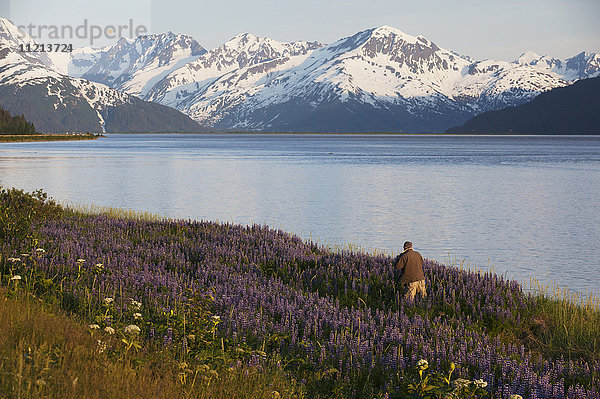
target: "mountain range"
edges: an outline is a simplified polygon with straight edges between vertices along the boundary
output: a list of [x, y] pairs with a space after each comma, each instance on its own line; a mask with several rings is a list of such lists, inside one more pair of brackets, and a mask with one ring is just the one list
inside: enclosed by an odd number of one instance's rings
[[571, 135], [600, 134], [600, 77], [579, 80], [570, 86], [556, 88], [543, 93], [529, 102], [519, 106], [509, 107], [499, 110], [482, 113], [469, 120], [462, 126], [449, 129], [446, 133], [457, 134], [552, 134]]
[[[14, 114], [22, 114], [42, 132], [86, 131], [95, 132], [107, 131], [114, 132], [198, 132], [202, 128], [187, 116], [170, 107], [145, 101], [137, 97], [115, 89], [103, 84], [62, 74], [49, 53], [20, 51], [20, 45], [33, 44], [33, 40], [22, 33], [11, 23], [4, 19], [0, 19], [0, 106]], [[76, 61], [74, 57], [65, 53], [69, 58], [66, 63], [72, 64]]]
[[[90, 107], [103, 117], [111, 113], [101, 111], [105, 104], [135, 98], [147, 104], [160, 104], [179, 110], [204, 127], [215, 130], [302, 132], [442, 132], [484, 112], [524, 104], [545, 91], [571, 85], [574, 81], [600, 76], [600, 53], [584, 53], [562, 60], [527, 52], [513, 62], [474, 59], [440, 47], [422, 36], [411, 36], [393, 27], [384, 26], [363, 31], [329, 44], [314, 42], [282, 42], [245, 33], [238, 35], [217, 48], [206, 50], [190, 36], [169, 33], [141, 36], [134, 40], [122, 38], [112, 46], [98, 49], [84, 48], [68, 53], [49, 53], [36, 58], [37, 64], [79, 86], [92, 87], [79, 91], [96, 93], [96, 105]], [[22, 60], [20, 64], [33, 64], [32, 60]], [[90, 104], [89, 98], [81, 94], [80, 98]], [[0, 31], [0, 41], [6, 43], [6, 39]], [[0, 79], [0, 92], [5, 83]], [[24, 59], [30, 54], [19, 54]]]

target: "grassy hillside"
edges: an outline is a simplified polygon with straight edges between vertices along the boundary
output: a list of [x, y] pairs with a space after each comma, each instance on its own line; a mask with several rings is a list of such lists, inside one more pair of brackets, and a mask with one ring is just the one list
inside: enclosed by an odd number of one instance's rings
[[182, 369], [182, 364], [168, 354], [150, 350], [141, 350], [136, 353], [127, 353], [117, 338], [103, 331], [93, 330], [73, 316], [69, 316], [55, 306], [49, 306], [25, 289], [15, 292], [14, 287], [6, 287], [0, 290], [0, 356], [3, 360], [0, 364], [0, 393], [1, 397], [70, 398], [181, 398], [187, 397], [204, 398], [226, 397], [249, 398], [272, 398], [281, 392], [280, 397], [298, 397], [293, 393], [297, 390], [292, 382], [277, 370], [260, 370], [254, 367], [239, 367], [217, 375], [206, 374], [202, 368], [197, 368], [190, 372], [189, 366]]
[[[5, 295], [41, 300], [82, 323], [77, 327], [107, 344], [100, 354], [120, 367], [123, 363], [142, 379], [147, 368], [165, 377], [149, 387], [187, 395], [208, 395], [211, 386], [233, 387], [228, 373], [240, 370], [241, 382], [254, 373], [254, 389], [272, 397], [348, 398], [397, 397], [482, 397], [507, 398], [515, 394], [534, 398], [594, 398], [600, 396], [600, 311], [593, 297], [584, 301], [561, 295], [529, 294], [517, 283], [491, 273], [468, 271], [427, 261], [425, 267], [428, 297], [407, 303], [396, 286], [392, 258], [353, 252], [333, 252], [284, 232], [261, 226], [244, 226], [193, 221], [166, 220], [108, 212], [93, 214], [57, 207], [41, 193], [26, 194], [16, 190], [3, 190], [0, 196], [0, 277]], [[12, 378], [3, 389], [14, 396], [15, 384], [22, 385], [19, 359], [20, 348], [13, 355]], [[75, 344], [63, 344], [63, 353], [75, 350]], [[222, 390], [210, 397], [229, 397]], [[240, 383], [240, 391], [239, 396], [250, 389]], [[56, 389], [73, 384], [66, 379]]]

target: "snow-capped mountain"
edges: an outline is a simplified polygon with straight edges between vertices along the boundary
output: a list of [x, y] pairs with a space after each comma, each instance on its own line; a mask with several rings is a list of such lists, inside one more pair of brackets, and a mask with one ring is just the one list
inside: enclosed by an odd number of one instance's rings
[[328, 45], [315, 42], [286, 43], [245, 33], [236, 36], [219, 47], [206, 51], [192, 37], [170, 33], [140, 36], [135, 40], [120, 39], [113, 47], [101, 49], [79, 49], [67, 57], [58, 55], [31, 60], [60, 75], [65, 73], [104, 84], [130, 95], [178, 109], [202, 125], [221, 130], [294, 131], [371, 131], [440, 132], [462, 123], [478, 113], [522, 104], [551, 89], [569, 85], [576, 80], [600, 75], [600, 54], [582, 53], [564, 61], [527, 52], [514, 62], [473, 59], [442, 48], [422, 36], [412, 36], [388, 25], [359, 32]]
[[32, 39], [21, 32], [8, 20], [0, 18], [0, 105], [14, 114], [25, 114], [27, 120], [33, 122], [38, 131], [59, 131], [72, 130], [95, 131], [158, 131], [187, 131], [199, 131], [199, 126], [181, 113], [168, 107], [143, 101], [138, 98], [111, 88], [102, 84], [61, 74], [57, 67], [46, 53], [21, 51], [20, 44], [27, 43], [35, 43]]
[[96, 62], [82, 76], [83, 78], [108, 85], [113, 88], [124, 91], [133, 95], [144, 97], [156, 82], [173, 71], [195, 60], [206, 51], [197, 41], [188, 36], [174, 34], [170, 32], [164, 34], [140, 36], [132, 41], [122, 37], [116, 44], [106, 51], [102, 52]]
[[22, 62], [40, 66], [52, 67], [52, 62], [46, 53], [40, 52], [20, 52], [21, 46], [31, 45], [35, 44], [34, 40], [21, 31], [13, 24], [9, 20], [0, 17], [0, 43], [2, 46], [2, 51], [0, 54], [0, 59], [6, 59], [6, 62], [17, 64]]
[[109, 50], [111, 46], [107, 46], [100, 48], [87, 47], [76, 48], [71, 52], [57, 52], [47, 53], [52, 63], [53, 68], [62, 74], [77, 78], [81, 77], [95, 65], [98, 63], [103, 54]]
[[547, 56], [541, 56], [535, 53], [529, 51], [522, 54], [514, 63], [522, 65], [527, 65], [532, 66], [539, 70], [553, 73], [564, 79], [572, 82], [577, 80], [591, 78], [600, 76], [600, 54], [596, 53], [589, 53], [583, 52], [573, 57], [563, 60]]
[[[392, 129], [399, 114], [404, 119], [412, 119], [407, 113], [412, 109], [430, 108], [434, 103], [440, 109], [460, 112], [460, 107], [440, 96], [431, 84], [443, 85], [449, 75], [458, 73], [466, 62], [447, 52], [436, 53], [437, 48], [425, 39], [412, 37], [392, 28], [384, 27], [362, 32], [329, 45], [295, 57], [283, 57], [266, 60], [261, 63], [238, 68], [220, 76], [203, 89], [196, 92], [191, 102], [176, 105], [193, 118], [221, 128], [279, 130], [311, 130], [320, 129], [313, 122], [327, 125], [327, 130], [369, 129], [374, 123], [374, 117], [387, 125], [380, 130]], [[419, 93], [428, 93], [427, 104], [422, 102]], [[392, 117], [391, 121], [382, 120], [382, 112]], [[402, 99], [402, 106], [398, 107], [398, 99]], [[422, 79], [412, 79], [417, 75]]]
[[[219, 48], [208, 52], [197, 60], [166, 76], [149, 93], [148, 99], [173, 106], [200, 122], [221, 129], [277, 130], [290, 131], [441, 131], [483, 111], [524, 103], [544, 91], [569, 84], [557, 75], [528, 66], [500, 61], [475, 61], [439, 47], [422, 36], [414, 37], [387, 25], [378, 28], [366, 30], [326, 46], [289, 43], [300, 48], [299, 52], [265, 51], [258, 43], [270, 43], [271, 39], [258, 39], [248, 35], [238, 36]], [[243, 54], [242, 62], [237, 62], [236, 54]], [[279, 49], [285, 49], [285, 43], [276, 43]]]
[[[231, 72], [264, 63], [271, 63], [263, 67], [265, 72], [271, 68], [281, 69], [283, 65], [291, 66], [295, 62], [297, 63], [313, 50], [322, 47], [322, 43], [314, 42], [302, 42], [284, 43], [268, 38], [261, 38], [247, 33], [236, 36], [218, 48], [210, 50], [194, 61], [167, 75], [153, 87], [145, 98], [150, 101], [154, 101], [180, 109], [187, 109], [193, 105], [198, 94], [219, 78]], [[275, 64], [279, 64], [279, 68]]]
[[589, 135], [600, 135], [600, 76], [595, 78], [581, 79], [569, 86], [557, 88], [542, 93], [531, 101], [522, 105], [483, 113], [478, 115], [467, 121], [464, 125], [448, 129], [447, 133], [456, 134], [509, 134], [513, 133], [526, 134]]

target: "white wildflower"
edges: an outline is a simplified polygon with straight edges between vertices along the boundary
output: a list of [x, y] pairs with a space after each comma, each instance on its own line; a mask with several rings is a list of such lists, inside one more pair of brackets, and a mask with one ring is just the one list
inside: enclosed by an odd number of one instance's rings
[[134, 319], [142, 319], [142, 314], [140, 313], [134, 313], [133, 315]]
[[135, 308], [138, 310], [140, 309], [142, 305], [141, 302], [139, 302], [131, 298], [130, 299], [130, 304]]
[[416, 365], [420, 368], [423, 369], [429, 368], [428, 367], [428, 361], [424, 359], [422, 359], [418, 361]]
[[220, 316], [214, 315], [213, 314], [212, 319], [215, 322], [220, 322], [220, 318], [221, 320]]
[[467, 387], [470, 385], [471, 381], [461, 378], [455, 379], [457, 380], [452, 381], [452, 387], [456, 389], [462, 389]]
[[16, 275], [14, 276], [9, 280], [14, 281], [21, 280], [21, 276], [20, 275]]
[[141, 330], [137, 325], [132, 324], [125, 327], [124, 330], [126, 334], [138, 334], [142, 331]]
[[25, 258], [31, 256], [27, 253], [22, 253], [21, 256]]
[[37, 248], [35, 251], [39, 253], [44, 253], [46, 252], [45, 249], [41, 248]]
[[100, 328], [101, 327], [97, 324], [90, 324], [89, 327], [91, 330], [96, 330]]
[[480, 388], [484, 388], [487, 387], [488, 383], [481, 379], [478, 379], [474, 381], [475, 385]]
[[80, 258], [75, 262], [81, 263], [85, 262], [85, 259]]
[[21, 258], [16, 257], [13, 257], [6, 259], [10, 262], [20, 262], [21, 260]]
[[97, 340], [98, 352], [98, 353], [102, 353], [106, 350], [107, 346], [107, 344], [101, 340]]
[[104, 331], [112, 336], [115, 332], [114, 328], [108, 326], [104, 328]]
[[95, 264], [95, 267], [98, 268], [103, 268], [104, 264], [103, 266], [103, 263], [99, 263]]
[[113, 303], [113, 298], [109, 297], [108, 297], [103, 300], [103, 301], [105, 305], [111, 305], [109, 304]]

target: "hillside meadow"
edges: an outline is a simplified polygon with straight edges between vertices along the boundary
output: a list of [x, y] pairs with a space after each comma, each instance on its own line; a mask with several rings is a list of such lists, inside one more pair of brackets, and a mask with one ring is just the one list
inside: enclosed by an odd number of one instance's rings
[[116, 397], [414, 398], [600, 398], [600, 311], [597, 299], [541, 287], [531, 292], [518, 283], [492, 273], [464, 269], [425, 260], [428, 297], [406, 302], [396, 284], [392, 257], [355, 251], [328, 249], [289, 233], [259, 225], [245, 226], [204, 221], [174, 220], [119, 210], [84, 210], [58, 206], [41, 191], [29, 193], [14, 189], [0, 189], [0, 359], [0, 397]]

